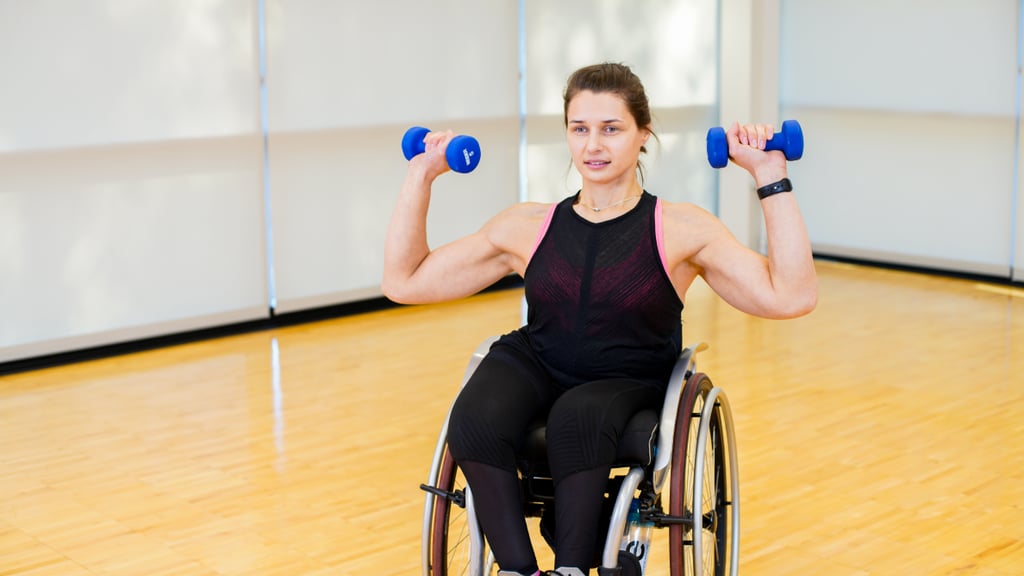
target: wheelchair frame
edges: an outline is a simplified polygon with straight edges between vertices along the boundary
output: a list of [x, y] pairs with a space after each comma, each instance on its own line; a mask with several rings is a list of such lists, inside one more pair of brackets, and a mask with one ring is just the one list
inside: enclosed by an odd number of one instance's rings
[[[623, 573], [621, 545], [631, 502], [639, 490], [641, 502], [641, 519], [659, 528], [668, 528], [670, 571], [673, 576], [697, 574], [737, 575], [738, 569], [740, 523], [739, 484], [734, 428], [729, 403], [723, 389], [712, 386], [709, 377], [696, 371], [696, 354], [708, 347], [701, 343], [682, 349], [671, 375], [659, 421], [653, 462], [646, 466], [631, 466], [625, 476], [610, 478], [610, 482], [620, 482], [612, 509], [598, 571], [601, 576]], [[425, 492], [422, 546], [423, 576], [489, 576], [495, 571], [495, 563], [476, 520], [472, 494], [468, 486], [454, 486], [459, 471], [446, 450], [450, 407], [438, 437], [427, 483], [420, 485]], [[462, 381], [463, 387], [497, 338], [493, 336], [481, 343], [471, 357]], [[450, 532], [453, 506], [465, 509], [464, 526], [455, 534]], [[662, 512], [662, 496], [667, 482], [670, 494], [668, 515]], [[452, 555], [461, 558], [459, 570], [449, 574], [449, 559]], [[714, 536], [714, 548], [705, 547], [706, 531]], [[708, 463], [709, 437], [712, 461]], [[462, 546], [469, 549], [455, 554]]]

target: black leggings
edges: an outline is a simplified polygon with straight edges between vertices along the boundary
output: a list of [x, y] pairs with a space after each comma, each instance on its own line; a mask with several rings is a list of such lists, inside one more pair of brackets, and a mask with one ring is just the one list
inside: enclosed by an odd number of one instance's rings
[[447, 443], [474, 493], [478, 519], [501, 569], [531, 574], [538, 569], [522, 510], [515, 456], [522, 445], [528, 425], [547, 412], [547, 442], [549, 463], [555, 484], [556, 517], [555, 540], [556, 566], [576, 567], [587, 574], [594, 554], [602, 499], [619, 437], [629, 419], [639, 410], [661, 406], [665, 389], [649, 382], [619, 378], [592, 381], [566, 389], [555, 382], [532, 354], [499, 341], [482, 361], [457, 398], [450, 419]]

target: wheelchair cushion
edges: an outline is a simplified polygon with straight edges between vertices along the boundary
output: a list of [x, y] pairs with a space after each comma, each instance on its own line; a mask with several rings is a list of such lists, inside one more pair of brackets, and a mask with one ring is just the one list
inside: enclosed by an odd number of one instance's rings
[[[613, 467], [638, 466], [647, 467], [653, 463], [660, 415], [654, 410], [643, 410], [631, 417], [620, 437]], [[546, 446], [546, 422], [537, 420], [529, 427], [523, 447], [519, 454], [520, 469], [526, 474], [533, 475], [549, 474]]]

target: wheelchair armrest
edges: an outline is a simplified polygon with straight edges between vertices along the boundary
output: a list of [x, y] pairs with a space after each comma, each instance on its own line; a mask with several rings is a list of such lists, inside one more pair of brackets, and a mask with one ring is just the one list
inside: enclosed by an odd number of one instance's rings
[[676, 362], [670, 377], [660, 418], [658, 434], [658, 449], [654, 466], [654, 477], [655, 483], [659, 489], [665, 475], [664, 471], [671, 462], [675, 430], [679, 400], [688, 378], [696, 369], [696, 354], [705, 350], [709, 347], [706, 343], [698, 342], [697, 344], [684, 348]]
[[[435, 448], [428, 484], [432, 486], [436, 485], [444, 451], [447, 441], [448, 427], [454, 401], [449, 406], [441, 428]], [[460, 389], [465, 386], [492, 345], [498, 338], [498, 336], [491, 336], [481, 342], [471, 357], [464, 374]], [[428, 494], [427, 501], [429, 506], [432, 497]]]
[[499, 336], [491, 336], [481, 342], [471, 357], [466, 369], [464, 375], [460, 388], [466, 384], [475, 371], [481, 361], [489, 351], [494, 342], [498, 340]]

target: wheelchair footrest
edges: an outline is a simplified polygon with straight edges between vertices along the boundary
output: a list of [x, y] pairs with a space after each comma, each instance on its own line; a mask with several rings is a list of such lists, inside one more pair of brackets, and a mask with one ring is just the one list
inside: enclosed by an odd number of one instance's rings
[[461, 508], [465, 508], [466, 503], [465, 494], [462, 490], [457, 490], [453, 492], [448, 491], [424, 484], [420, 484], [420, 488], [423, 490], [436, 496], [445, 498]]

